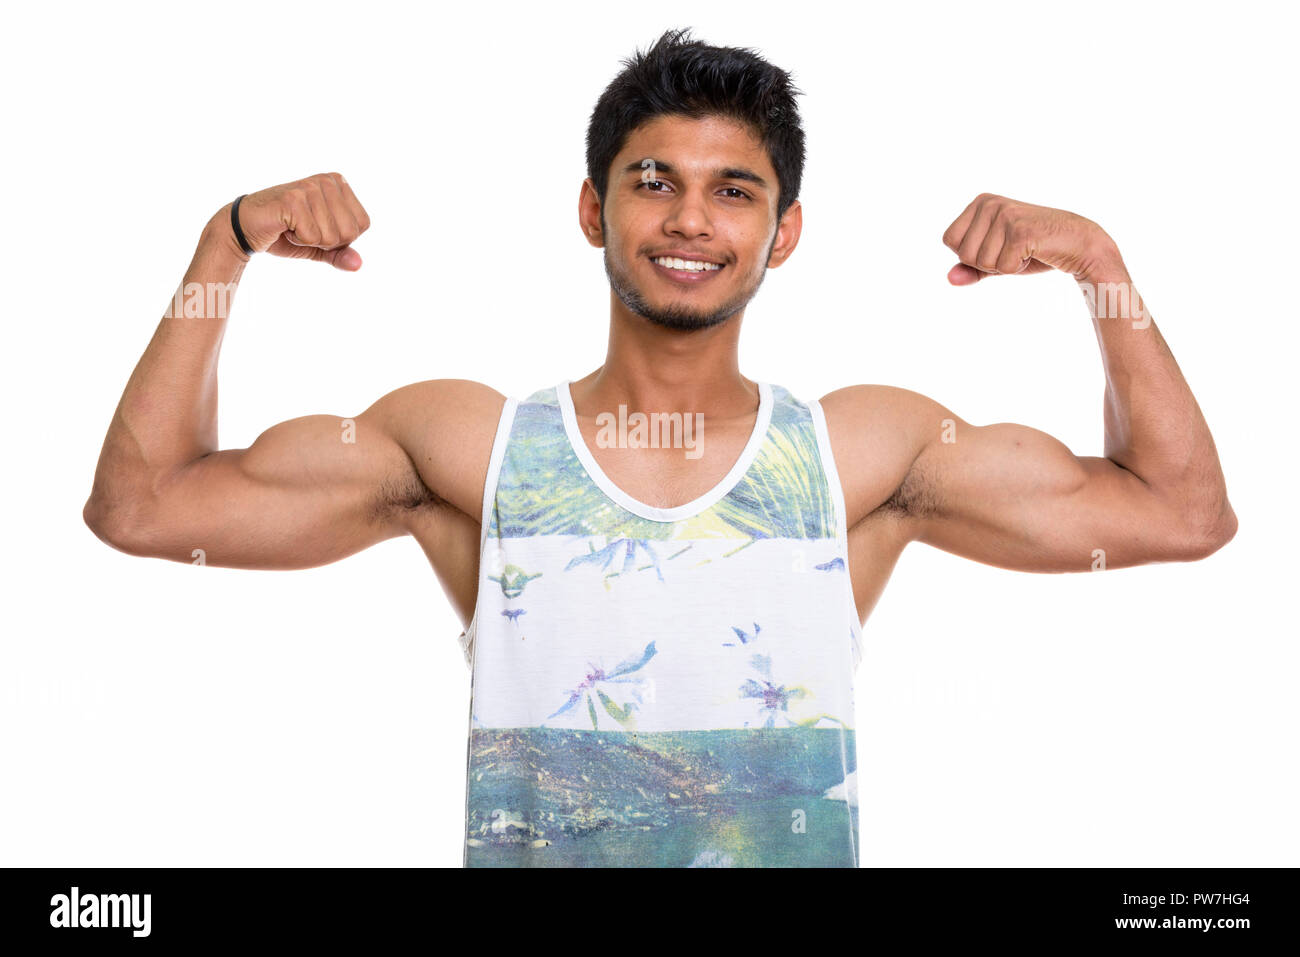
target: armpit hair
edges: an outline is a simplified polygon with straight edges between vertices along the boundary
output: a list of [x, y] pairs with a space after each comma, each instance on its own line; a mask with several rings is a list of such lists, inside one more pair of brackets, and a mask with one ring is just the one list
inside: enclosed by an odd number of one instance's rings
[[384, 483], [377, 494], [373, 514], [376, 521], [390, 518], [396, 513], [441, 508], [449, 503], [434, 492], [424, 483], [417, 470], [413, 466], [409, 475], [401, 480], [391, 480]]
[[877, 511], [917, 517], [925, 517], [935, 514], [939, 503], [934, 487], [927, 474], [914, 464], [889, 499], [880, 505]]

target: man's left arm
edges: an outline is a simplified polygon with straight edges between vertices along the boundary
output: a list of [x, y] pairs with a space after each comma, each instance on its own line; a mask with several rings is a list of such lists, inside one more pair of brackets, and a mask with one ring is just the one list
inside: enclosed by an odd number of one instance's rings
[[1076, 456], [1058, 440], [1034, 428], [1003, 423], [975, 428], [941, 406], [913, 393], [912, 416], [925, 439], [899, 490], [899, 501], [913, 518], [913, 539], [993, 565], [1031, 571], [1082, 571], [1097, 567], [1122, 567], [1160, 561], [1193, 561], [1210, 555], [1233, 537], [1237, 524], [1209, 427], [1170, 350], [1138, 296], [1115, 243], [1096, 223], [1068, 212], [981, 193], [943, 235], [961, 262], [949, 272], [949, 281], [960, 286], [990, 277], [1060, 269], [1075, 278], [1093, 315], [1105, 372], [1104, 457]]

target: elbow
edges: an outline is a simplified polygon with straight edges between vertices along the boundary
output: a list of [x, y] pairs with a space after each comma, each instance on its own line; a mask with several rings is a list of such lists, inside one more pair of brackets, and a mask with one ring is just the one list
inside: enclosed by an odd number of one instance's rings
[[101, 541], [122, 552], [137, 556], [148, 557], [154, 554], [145, 531], [146, 527], [137, 510], [107, 502], [101, 497], [92, 494], [83, 508], [83, 520], [92, 533]]
[[1234, 538], [1238, 528], [1238, 521], [1235, 512], [1225, 498], [1218, 509], [1211, 514], [1194, 523], [1185, 537], [1180, 553], [1180, 561], [1194, 561], [1206, 558], [1218, 551]]
[[100, 541], [109, 542], [110, 510], [106, 503], [92, 494], [87, 500], [83, 508], [82, 516], [85, 524]]

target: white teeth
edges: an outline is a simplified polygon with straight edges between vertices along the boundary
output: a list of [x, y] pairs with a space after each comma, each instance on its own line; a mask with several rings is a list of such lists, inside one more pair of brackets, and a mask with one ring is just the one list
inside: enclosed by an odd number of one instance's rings
[[658, 264], [671, 268], [689, 271], [715, 271], [722, 268], [720, 264], [698, 261], [683, 260], [675, 258], [661, 257], [652, 260]]

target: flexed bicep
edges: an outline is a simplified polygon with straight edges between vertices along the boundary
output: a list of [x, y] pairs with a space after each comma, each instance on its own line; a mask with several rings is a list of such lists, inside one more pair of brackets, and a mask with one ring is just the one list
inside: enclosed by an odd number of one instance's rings
[[328, 563], [405, 532], [399, 504], [419, 500], [435, 506], [438, 497], [425, 487], [404, 449], [378, 422], [378, 415], [350, 417], [310, 415], [280, 423], [262, 433], [249, 448], [215, 451], [160, 477], [148, 494], [138, 498], [101, 537], [128, 553], [229, 567], [278, 569], [305, 568]]
[[1036, 572], [1063, 572], [1197, 559], [1213, 550], [1209, 541], [1199, 541], [1176, 502], [1168, 501], [1135, 474], [1107, 458], [1075, 455], [1060, 440], [1035, 428], [1012, 423], [972, 426], [935, 403], [932, 416], [947, 425], [925, 444], [900, 488], [900, 498], [913, 518], [915, 540], [997, 567]]

